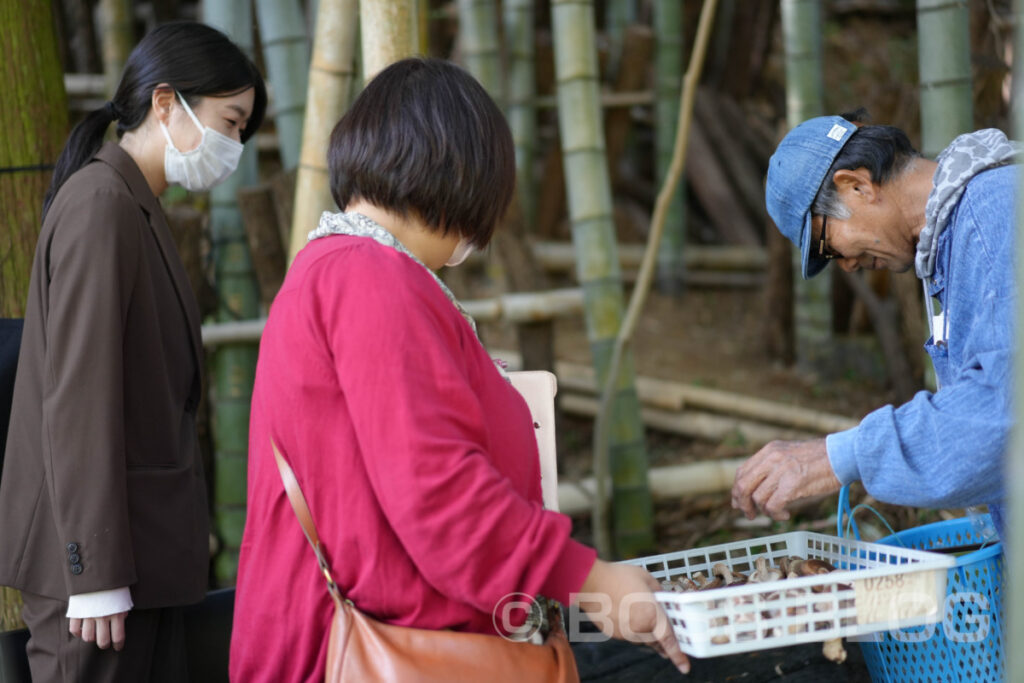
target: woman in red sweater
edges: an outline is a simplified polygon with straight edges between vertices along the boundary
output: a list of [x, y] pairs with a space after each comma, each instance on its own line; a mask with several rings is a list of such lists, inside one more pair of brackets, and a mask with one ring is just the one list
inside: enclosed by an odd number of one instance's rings
[[323, 680], [332, 603], [285, 494], [271, 452], [272, 439], [289, 462], [308, 501], [341, 592], [365, 613], [394, 625], [496, 634], [492, 612], [509, 593], [540, 595], [568, 604], [580, 592], [606, 593], [613, 609], [597, 623], [610, 636], [659, 634], [653, 645], [683, 669], [688, 666], [657, 603], [646, 598], [620, 619], [618, 607], [629, 594], [649, 594], [658, 584], [642, 569], [595, 560], [595, 551], [571, 539], [569, 518], [542, 508], [538, 452], [527, 406], [479, 342], [473, 322], [433, 271], [458, 264], [472, 250], [486, 247], [513, 194], [515, 176], [513, 142], [503, 116], [479, 84], [459, 68], [439, 60], [406, 59], [376, 75], [333, 131], [328, 152], [332, 193], [343, 213], [324, 213], [307, 246], [297, 256], [273, 304], [261, 342], [251, 413], [248, 480], [248, 514], [240, 560], [231, 653], [231, 679], [248, 683]]

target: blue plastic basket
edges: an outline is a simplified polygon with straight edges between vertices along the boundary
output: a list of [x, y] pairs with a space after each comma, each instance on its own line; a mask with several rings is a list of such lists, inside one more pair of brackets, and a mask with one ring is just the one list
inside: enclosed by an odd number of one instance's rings
[[[873, 634], [852, 639], [858, 640], [873, 683], [976, 682], [992, 683], [1003, 680], [1005, 669], [1003, 637], [1003, 576], [1004, 556], [1001, 542], [959, 556], [947, 576], [947, 593], [941, 623]], [[983, 539], [972, 520], [963, 518], [920, 526], [880, 539], [878, 543], [924, 550], [930, 550], [982, 543]], [[840, 521], [849, 510], [848, 502], [840, 500]], [[991, 525], [987, 514], [981, 520]]]

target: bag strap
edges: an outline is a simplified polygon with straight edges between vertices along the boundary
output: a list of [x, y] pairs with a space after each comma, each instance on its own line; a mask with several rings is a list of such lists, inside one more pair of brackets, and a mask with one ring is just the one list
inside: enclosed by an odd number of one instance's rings
[[272, 439], [271, 444], [278, 469], [289, 501], [303, 531], [315, 554], [318, 564], [327, 584], [328, 591], [336, 603], [340, 603], [343, 599], [351, 604], [348, 600], [343, 598], [332, 576], [327, 560], [307, 503], [292, 469], [280, 453]]

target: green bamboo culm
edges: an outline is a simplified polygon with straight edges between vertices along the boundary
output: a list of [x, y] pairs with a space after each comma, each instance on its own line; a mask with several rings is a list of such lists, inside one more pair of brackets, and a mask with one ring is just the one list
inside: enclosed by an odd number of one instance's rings
[[534, 13], [532, 0], [505, 0], [503, 5], [506, 49], [508, 61], [506, 112], [515, 147], [517, 174], [517, 193], [524, 222], [528, 232], [534, 224], [536, 209], [535, 185], [533, 169], [536, 149], [536, 110], [534, 104], [536, 93], [535, 70]]
[[309, 67], [308, 81], [300, 161], [297, 176], [289, 249], [289, 262], [306, 243], [306, 236], [316, 225], [322, 212], [338, 210], [331, 195], [325, 150], [333, 127], [345, 112], [351, 100], [357, 79], [355, 61], [358, 45], [357, 37], [359, 20], [358, 0], [337, 0], [324, 3], [315, 23], [313, 54]]
[[[613, 79], [618, 72], [618, 68], [621, 60], [624, 41], [625, 28], [637, 21], [636, 0], [606, 0], [605, 7], [605, 33], [607, 37], [608, 51], [607, 61], [609, 73]], [[677, 4], [683, 4], [678, 0], [677, 0]]]
[[957, 136], [973, 129], [973, 103], [971, 68], [970, 15], [967, 2], [962, 0], [917, 0], [917, 21], [922, 139], [922, 154], [932, 159]]
[[[245, 520], [249, 415], [258, 343], [228, 343], [211, 354], [214, 460], [214, 528], [221, 541], [221, 550], [214, 562], [214, 574], [218, 585], [229, 586], [235, 583], [241, 538]], [[213, 250], [215, 282], [219, 300], [216, 316], [219, 322], [254, 319], [260, 316], [259, 293], [236, 195], [238, 188], [255, 184], [258, 178], [255, 142], [251, 139], [244, 151], [237, 171], [210, 192], [210, 227]], [[202, 20], [222, 31], [251, 56], [253, 24], [251, 5], [247, 0], [204, 0]]]
[[361, 31], [362, 63], [365, 81], [369, 81], [377, 73], [390, 64], [404, 58], [413, 56], [419, 53], [417, 0], [361, 0], [359, 4]]
[[[672, 160], [680, 103], [680, 88], [683, 70], [683, 5], [677, 0], [654, 0], [653, 17], [655, 36], [655, 118], [656, 174], [659, 183], [663, 182]], [[683, 199], [685, 195], [685, 181], [681, 181], [667, 210], [663, 235], [658, 254], [657, 281], [660, 290], [670, 294], [680, 291], [685, 281], [685, 267], [686, 217]]]
[[[1021, 399], [1024, 394], [1024, 346], [1018, 344], [1015, 356], [1014, 373], [1015, 418], [1007, 454], [1006, 473], [1007, 490], [1006, 495], [1007, 506], [1004, 542], [1010, 552], [1017, 552], [1024, 547], [1024, 403]], [[1006, 600], [1005, 604], [1006, 628], [1001, 641], [1006, 644], [1020, 643], [1024, 637], [1024, 586], [1019, 579], [1006, 580]], [[1011, 102], [1011, 123], [1014, 140], [1024, 140], [1024, 89], [1019, 79], [1015, 78], [1012, 85]], [[1013, 74], [1024, 73], [1024, 1], [1014, 0], [1015, 29]], [[1021, 291], [1024, 284], [1024, 204], [1017, 202], [1016, 268], [1017, 291]], [[1024, 681], [1024, 648], [1009, 646], [1006, 650], [1006, 681]], [[1024, 329], [1024, 297], [1017, 295], [1016, 300], [1017, 329]], [[1018, 176], [1018, 197], [1024, 196], [1024, 173]]]
[[274, 97], [273, 109], [282, 164], [285, 171], [295, 168], [299, 161], [309, 73], [310, 49], [305, 22], [299, 0], [256, 0], [255, 4], [268, 80]]
[[132, 20], [132, 8], [129, 0], [101, 0], [98, 7], [104, 73], [106, 84], [106, 97], [111, 98], [115, 92], [128, 57], [135, 42]]
[[[68, 130], [68, 107], [49, 0], [23, 0], [19, 2], [0, 2], [0, 26], [6, 27], [5, 38], [0, 43], [0, 130], [5, 131], [0, 141], [0, 185], [0, 255], [0, 317], [23, 317], [25, 309], [36, 242], [40, 227], [42, 200], [51, 179], [51, 167], [62, 149]], [[0, 586], [0, 631], [21, 628], [21, 598], [17, 590]]]
[[481, 84], [501, 108], [504, 102], [504, 87], [501, 70], [500, 43], [498, 29], [497, 0], [458, 0], [457, 5], [459, 24], [459, 31], [458, 35], [461, 46], [462, 59], [467, 69]]
[[[782, 0], [782, 25], [785, 50], [786, 98], [787, 125], [790, 129], [806, 120], [823, 114], [822, 25], [820, 0]], [[794, 315], [797, 365], [811, 369], [818, 369], [828, 361], [828, 350], [832, 348], [832, 273], [828, 268], [809, 281], [801, 278], [800, 251], [794, 249]]]
[[[623, 289], [612, 216], [611, 191], [605, 150], [596, 49], [594, 8], [592, 0], [552, 0], [552, 14], [559, 123], [578, 280], [584, 292], [585, 320], [599, 386], [604, 385], [614, 344], [623, 318]], [[615, 553], [626, 558], [653, 548], [653, 508], [647, 480], [648, 464], [631, 352], [623, 355], [612, 404], [608, 437], [612, 484], [612, 516], [614, 549], [600, 504], [595, 506], [594, 543], [605, 558]], [[605, 473], [595, 472], [600, 487], [605, 485]]]

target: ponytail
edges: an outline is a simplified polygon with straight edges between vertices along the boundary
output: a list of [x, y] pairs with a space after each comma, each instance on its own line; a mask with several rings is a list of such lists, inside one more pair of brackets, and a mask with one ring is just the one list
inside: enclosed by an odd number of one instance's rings
[[108, 102], [102, 107], [89, 113], [72, 131], [56, 163], [49, 187], [44, 198], [42, 215], [44, 219], [57, 192], [71, 175], [84, 166], [100, 148], [107, 129], [116, 118], [116, 111], [112, 103]]
[[117, 121], [117, 137], [136, 129], [143, 123], [150, 111], [153, 89], [165, 83], [192, 104], [203, 96], [228, 96], [254, 88], [253, 109], [241, 138], [243, 144], [260, 127], [266, 110], [267, 95], [263, 79], [254, 63], [223, 33], [205, 24], [187, 21], [177, 21], [158, 26], [143, 38], [128, 57], [119, 85], [111, 101], [89, 114], [73, 129], [56, 165], [43, 207], [44, 216], [57, 193], [70, 176], [84, 166], [100, 148], [106, 131], [112, 122]]

